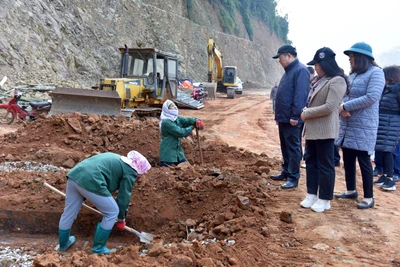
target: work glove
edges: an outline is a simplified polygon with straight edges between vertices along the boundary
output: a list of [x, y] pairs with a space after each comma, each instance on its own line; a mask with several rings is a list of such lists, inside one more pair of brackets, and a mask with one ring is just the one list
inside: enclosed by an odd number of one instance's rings
[[198, 120], [196, 122], [196, 128], [199, 130], [204, 130], [204, 125], [202, 121]]
[[126, 224], [125, 220], [118, 220], [116, 224], [116, 228], [121, 231], [123, 231], [125, 226], [126, 226]]

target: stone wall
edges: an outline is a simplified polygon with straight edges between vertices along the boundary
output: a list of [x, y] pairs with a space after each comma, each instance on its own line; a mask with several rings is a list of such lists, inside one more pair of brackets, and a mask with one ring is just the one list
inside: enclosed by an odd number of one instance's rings
[[23, 83], [53, 83], [60, 86], [87, 87], [97, 84], [101, 77], [117, 77], [119, 72], [120, 54], [118, 48], [126, 44], [130, 47], [152, 47], [179, 55], [180, 78], [191, 78], [197, 81], [205, 81], [207, 77], [207, 54], [206, 49], [209, 37], [213, 37], [217, 45], [223, 52], [225, 65], [237, 65], [239, 77], [253, 87], [272, 87], [274, 83], [283, 73], [281, 66], [271, 57], [283, 43], [276, 35], [270, 33], [266, 25], [258, 21], [253, 21], [254, 29], [254, 40], [250, 42], [239, 13], [236, 18], [240, 29], [239, 37], [222, 33], [217, 15], [218, 11], [213, 9], [207, 0], [195, 0], [195, 10], [192, 20], [186, 18], [187, 11], [183, 0], [109, 0], [105, 1], [95, 0], [86, 1], [70, 0], [3, 0], [0, 16], [0, 79], [6, 75], [9, 79], [6, 86], [11, 87]]

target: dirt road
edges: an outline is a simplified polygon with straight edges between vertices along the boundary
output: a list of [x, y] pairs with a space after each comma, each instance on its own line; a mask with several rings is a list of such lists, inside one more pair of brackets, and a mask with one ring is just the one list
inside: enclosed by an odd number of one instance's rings
[[[114, 257], [94, 257], [79, 250], [84, 246], [84, 241], [91, 239], [94, 217], [89, 213], [81, 212], [73, 231], [78, 236], [77, 243], [63, 259], [62, 266], [73, 266], [77, 260], [84, 264], [96, 266], [110, 266], [114, 264], [121, 266], [197, 266], [241, 266], [400, 266], [400, 206], [399, 191], [388, 193], [375, 188], [376, 206], [368, 210], [358, 210], [354, 200], [332, 200], [332, 209], [321, 214], [301, 208], [299, 204], [306, 194], [306, 183], [305, 170], [301, 170], [300, 186], [293, 190], [280, 190], [280, 182], [270, 180], [267, 176], [268, 168], [262, 169], [254, 165], [256, 161], [272, 162], [273, 169], [269, 173], [279, 173], [279, 165], [274, 163], [281, 158], [277, 127], [273, 119], [269, 90], [244, 90], [242, 95], [236, 95], [234, 99], [227, 99], [223, 94], [214, 100], [207, 100], [203, 110], [180, 109], [180, 115], [201, 118], [206, 127], [201, 133], [205, 164], [197, 166], [195, 142], [189, 138], [184, 143], [185, 151], [193, 165], [189, 170], [154, 168], [135, 185], [129, 215], [127, 221], [139, 229], [145, 229], [161, 236], [164, 241], [173, 243], [172, 247], [166, 248], [153, 257], [139, 257], [137, 252], [141, 249], [137, 240], [128, 234], [113, 233], [109, 245], [120, 245], [124, 248]], [[112, 120], [84, 116], [39, 122], [31, 126], [15, 125], [0, 127], [0, 163], [17, 158], [25, 160], [34, 158], [43, 162], [51, 161], [55, 164], [69, 163], [98, 151], [113, 151], [123, 154], [135, 147], [148, 157], [153, 165], [157, 163], [159, 136], [157, 121], [130, 124]], [[12, 215], [16, 225], [7, 225], [14, 232], [17, 226], [23, 230], [24, 220], [37, 220], [35, 232], [47, 235], [43, 238], [34, 236], [36, 246], [41, 248], [41, 262], [60, 262], [58, 255], [51, 250], [57, 243], [56, 227], [63, 205], [63, 199], [49, 192], [40, 185], [45, 180], [61, 189], [65, 189], [65, 172], [40, 174], [0, 170], [0, 209], [5, 215], [0, 220]], [[188, 219], [195, 220], [197, 229], [206, 237], [214, 235], [220, 240], [212, 246], [186, 246], [181, 242], [187, 230], [177, 223]], [[335, 192], [345, 191], [343, 168], [337, 166]], [[253, 204], [249, 210], [237, 208], [236, 196], [246, 196]], [[279, 220], [282, 210], [292, 214], [293, 223], [289, 224]], [[17, 242], [14, 235], [4, 235], [0, 230], [0, 237], [8, 243]], [[217, 218], [230, 218], [222, 224], [215, 227]], [[362, 184], [359, 176], [357, 188], [362, 199]], [[230, 238], [236, 241], [236, 245], [228, 246], [224, 242]], [[185, 259], [193, 265], [173, 265]], [[216, 169], [222, 170], [223, 175], [216, 179]], [[24, 239], [18, 243], [29, 246], [31, 242]], [[82, 125], [81, 134], [76, 133], [76, 125]], [[210, 233], [223, 230], [226, 236], [220, 234]], [[27, 127], [25, 131], [16, 131], [23, 127]], [[75, 125], [75, 132], [69, 125]], [[227, 147], [225, 143], [238, 149]]]
[[[303, 242], [308, 244], [310, 252], [316, 260], [320, 258], [329, 259], [329, 263], [335, 266], [348, 264], [361, 266], [378, 265], [384, 265], [397, 258], [394, 262], [399, 264], [397, 256], [400, 251], [400, 188], [394, 192], [385, 192], [377, 187], [373, 188], [376, 202], [375, 208], [367, 210], [357, 210], [355, 201], [347, 201], [333, 200], [331, 204], [331, 210], [320, 214], [301, 208], [299, 204], [306, 195], [306, 182], [305, 169], [302, 169], [299, 189], [279, 192], [280, 204], [274, 211], [279, 212], [284, 209], [291, 211], [296, 223], [296, 234]], [[225, 99], [222, 94], [215, 100], [207, 100], [207, 108], [200, 111], [185, 110], [180, 113], [185, 116], [197, 116], [204, 121], [207, 128], [202, 134], [211, 139], [219, 139], [233, 146], [241, 147], [256, 153], [265, 153], [270, 157], [276, 157], [281, 158], [277, 125], [275, 124], [271, 107], [272, 103], [269, 99], [269, 90], [245, 90], [242, 96], [236, 95], [236, 99]], [[345, 190], [344, 171], [342, 167], [336, 167], [336, 177], [335, 192], [341, 192]], [[357, 186], [360, 202], [362, 198], [362, 184], [359, 170], [358, 169]], [[273, 170], [272, 173], [279, 173], [279, 170]]]

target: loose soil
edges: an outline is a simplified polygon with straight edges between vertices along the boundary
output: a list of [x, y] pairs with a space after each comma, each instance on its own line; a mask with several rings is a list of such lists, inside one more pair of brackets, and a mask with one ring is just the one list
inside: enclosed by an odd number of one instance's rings
[[[306, 194], [306, 170], [302, 169], [299, 187], [293, 190], [280, 190], [280, 182], [270, 180], [269, 175], [280, 171], [281, 158], [277, 127], [274, 121], [268, 90], [244, 90], [242, 95], [235, 95], [235, 99], [227, 99], [223, 94], [214, 100], [206, 100], [204, 109], [198, 110], [180, 109], [180, 115], [202, 119], [206, 129], [200, 132], [200, 145], [204, 161], [202, 165], [196, 133], [182, 141], [189, 163], [170, 168], [158, 167], [158, 154], [160, 137], [157, 118], [128, 121], [123, 118], [76, 114], [41, 118], [33, 122], [20, 122], [0, 126], [0, 167], [9, 162], [16, 162], [13, 169], [0, 169], [0, 244], [36, 252], [34, 266], [270, 266], [377, 266], [400, 265], [400, 244], [399, 237], [400, 227], [399, 192], [384, 192], [375, 187], [375, 207], [368, 210], [357, 210], [355, 200], [332, 200], [332, 209], [321, 214], [301, 208], [299, 204]], [[42, 186], [46, 182], [65, 192], [65, 176], [69, 169], [83, 159], [108, 150], [123, 155], [131, 150], [137, 150], [148, 158], [153, 168], [135, 184], [126, 224], [138, 230], [154, 234], [156, 238], [152, 244], [142, 244], [134, 234], [113, 230], [107, 246], [118, 250], [113, 254], [100, 256], [90, 254], [95, 224], [101, 220], [101, 216], [83, 208], [70, 231], [78, 240], [67, 252], [61, 253], [53, 249], [58, 243], [57, 226], [64, 204], [63, 197]], [[344, 173], [342, 167], [336, 167], [335, 193], [345, 190]], [[50, 164], [63, 168], [47, 171], [32, 171], [23, 169], [29, 164], [35, 166]], [[358, 177], [358, 190], [362, 199], [362, 183]]]

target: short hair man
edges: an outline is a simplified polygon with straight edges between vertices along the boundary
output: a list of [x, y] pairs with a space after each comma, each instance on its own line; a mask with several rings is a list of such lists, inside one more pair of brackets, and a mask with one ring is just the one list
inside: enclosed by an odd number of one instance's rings
[[300, 162], [302, 157], [301, 138], [301, 130], [303, 122], [300, 118], [301, 111], [305, 107], [309, 90], [310, 78], [310, 74], [305, 65], [298, 61], [296, 48], [290, 45], [284, 45], [279, 48], [277, 54], [272, 58], [278, 59], [285, 71], [280, 81], [276, 96], [275, 119], [278, 125], [280, 141], [281, 151], [283, 159], [282, 170], [279, 175], [270, 175], [273, 180], [287, 180], [281, 187], [283, 189], [288, 189], [297, 187], [300, 176]]

